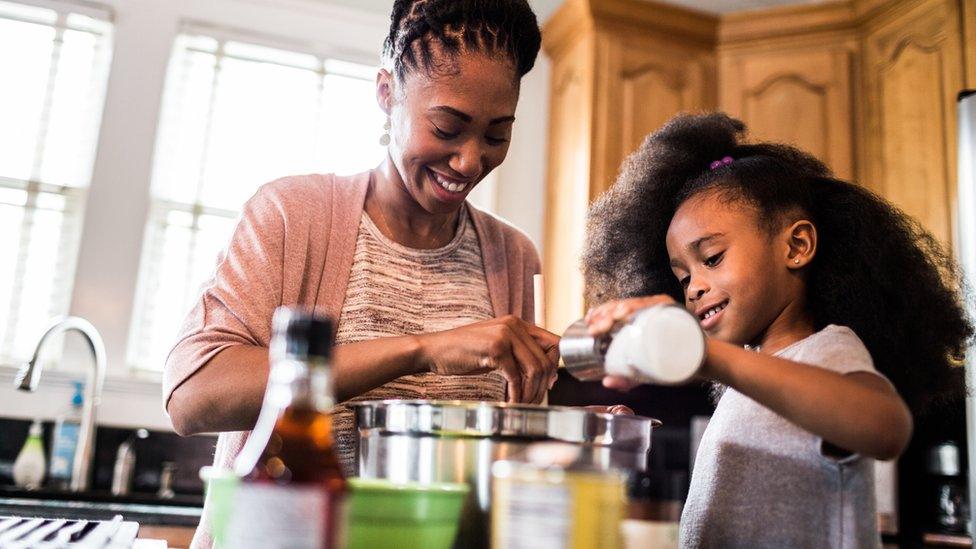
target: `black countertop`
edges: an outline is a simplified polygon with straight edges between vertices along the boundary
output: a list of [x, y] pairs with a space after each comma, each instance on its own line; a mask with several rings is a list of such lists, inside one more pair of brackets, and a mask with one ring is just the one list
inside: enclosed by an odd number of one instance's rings
[[110, 520], [117, 515], [122, 515], [123, 520], [136, 522], [143, 525], [194, 527], [198, 525], [202, 511], [200, 507], [165, 505], [151, 505], [128, 503], [114, 503], [32, 499], [22, 498], [0, 498], [0, 515], [4, 516], [101, 520]]
[[78, 493], [48, 490], [29, 491], [7, 487], [0, 487], [0, 515], [27, 517], [60, 518], [94, 520], [110, 520], [116, 515], [122, 515], [124, 520], [137, 522], [144, 525], [197, 527], [202, 513], [203, 496], [198, 495], [179, 495], [164, 500], [152, 494], [132, 494], [124, 496], [114, 496], [106, 492], [97, 491]]

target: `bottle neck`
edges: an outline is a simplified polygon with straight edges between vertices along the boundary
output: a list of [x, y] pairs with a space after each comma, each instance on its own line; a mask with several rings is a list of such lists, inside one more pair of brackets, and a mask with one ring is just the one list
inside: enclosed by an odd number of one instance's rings
[[335, 404], [331, 373], [331, 361], [322, 357], [312, 357], [304, 359], [287, 357], [276, 361], [272, 365], [267, 395], [270, 403], [280, 409], [290, 408], [310, 409], [325, 413], [330, 412]]

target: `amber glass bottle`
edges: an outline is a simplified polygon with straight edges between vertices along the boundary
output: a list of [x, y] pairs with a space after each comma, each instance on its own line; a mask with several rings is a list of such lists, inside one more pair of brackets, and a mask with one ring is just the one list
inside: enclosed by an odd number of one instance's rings
[[332, 323], [326, 317], [317, 317], [297, 309], [281, 308], [275, 313], [271, 349], [271, 372], [262, 410], [256, 426], [235, 465], [243, 480], [235, 495], [227, 531], [228, 547], [258, 547], [300, 549], [330, 549], [342, 546], [341, 504], [346, 491], [346, 483], [333, 447], [331, 412], [334, 402], [331, 380]]

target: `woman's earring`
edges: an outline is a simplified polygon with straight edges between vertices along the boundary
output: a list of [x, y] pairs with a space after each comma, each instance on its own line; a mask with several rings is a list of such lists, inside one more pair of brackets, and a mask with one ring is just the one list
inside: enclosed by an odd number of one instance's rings
[[385, 147], [389, 145], [391, 138], [389, 132], [391, 128], [391, 122], [388, 116], [383, 126], [384, 132], [381, 136], [379, 140], [380, 145]]
[[793, 260], [794, 264], [800, 264], [800, 259], [798, 258], [796, 258]]

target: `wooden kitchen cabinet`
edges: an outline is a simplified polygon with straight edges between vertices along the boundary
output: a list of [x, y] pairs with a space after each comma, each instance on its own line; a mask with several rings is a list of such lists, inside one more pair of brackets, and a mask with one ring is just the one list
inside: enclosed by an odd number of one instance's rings
[[589, 149], [591, 93], [592, 76], [586, 73], [592, 68], [590, 39], [567, 44], [562, 56], [554, 60], [551, 76], [552, 90], [550, 102], [548, 183], [547, 190], [547, 221], [545, 229], [546, 247], [544, 263], [547, 328], [554, 331], [563, 329], [582, 308], [582, 276], [570, 258], [578, 257], [584, 231], [586, 211], [590, 200], [590, 157], [584, 152]]
[[943, 243], [952, 244], [956, 171], [955, 96], [963, 87], [976, 85], [965, 61], [976, 51], [971, 22], [965, 24], [965, 16], [974, 17], [973, 0], [857, 0], [780, 8], [726, 16], [721, 22], [719, 44], [720, 107], [747, 122], [752, 138], [789, 142], [820, 157], [842, 178], [852, 179], [878, 192], [916, 218]]
[[590, 203], [610, 186], [623, 159], [640, 144], [645, 135], [679, 112], [712, 109], [716, 104], [714, 41], [717, 18], [669, 6], [630, 0], [568, 0], [543, 28], [543, 45], [553, 64], [551, 76], [549, 146], [544, 271], [546, 278], [547, 328], [559, 332], [584, 313], [583, 281], [579, 266], [579, 255], [584, 235], [585, 215]]
[[834, 0], [716, 16], [643, 0], [568, 0], [543, 28], [543, 46], [552, 63], [544, 271], [547, 278], [547, 327], [558, 332], [583, 313], [583, 280], [578, 266], [587, 208], [612, 182], [624, 158], [675, 113], [720, 108], [745, 121], [753, 138], [791, 143], [820, 157], [842, 178], [853, 179], [883, 195], [917, 219], [942, 242], [952, 244], [956, 178], [955, 95], [960, 89], [976, 87], [976, 0]]
[[595, 197], [604, 192], [613, 182], [624, 159], [640, 146], [646, 136], [659, 128], [677, 113], [712, 109], [716, 106], [715, 89], [715, 62], [712, 54], [697, 48], [678, 47], [652, 34], [622, 32], [617, 35], [611, 27], [602, 35], [598, 47], [601, 63], [597, 77], [597, 99], [602, 100], [598, 131], [594, 135], [594, 156], [600, 161], [595, 170], [591, 194]]
[[906, 2], [866, 23], [864, 43], [864, 93], [865, 119], [863, 168], [860, 180], [886, 197], [918, 220], [942, 242], [952, 243], [957, 171], [956, 96], [966, 81], [963, 48], [962, 2], [954, 0], [930, 0], [922, 2]]
[[850, 31], [835, 35], [815, 36], [763, 42], [757, 45], [723, 46], [719, 54], [720, 109], [747, 122], [751, 139], [788, 143], [810, 152], [827, 163], [840, 178], [851, 179], [855, 173], [854, 67], [857, 43]]

